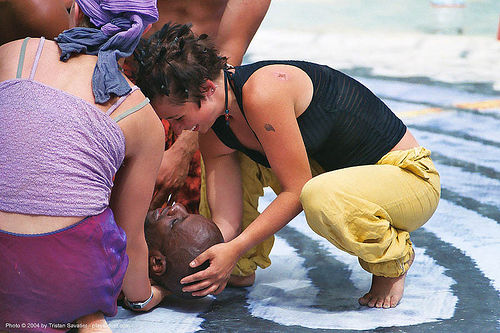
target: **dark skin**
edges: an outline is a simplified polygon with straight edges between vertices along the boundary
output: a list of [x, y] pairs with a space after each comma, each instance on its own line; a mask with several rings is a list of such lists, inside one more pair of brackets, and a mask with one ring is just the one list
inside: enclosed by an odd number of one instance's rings
[[193, 298], [192, 294], [182, 292], [182, 286], [179, 282], [181, 278], [194, 273], [206, 267], [194, 269], [189, 267], [189, 263], [196, 257], [211, 246], [223, 242], [222, 235], [216, 225], [210, 220], [198, 214], [189, 214], [184, 206], [179, 203], [174, 205], [149, 212], [146, 218], [145, 231], [149, 252], [149, 268], [150, 276], [155, 282], [171, 291], [176, 295], [185, 298]]
[[73, 1], [57, 0], [0, 0], [0, 44], [27, 37], [38, 37], [43, 36], [49, 39], [53, 39], [63, 31], [69, 28], [70, 22], [70, 17], [66, 7]]

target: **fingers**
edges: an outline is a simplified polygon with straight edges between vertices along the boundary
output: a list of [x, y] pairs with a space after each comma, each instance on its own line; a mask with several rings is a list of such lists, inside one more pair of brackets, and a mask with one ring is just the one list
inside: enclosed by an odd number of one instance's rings
[[230, 250], [229, 252], [226, 244], [222, 243], [213, 246], [198, 256], [190, 263], [190, 267], [197, 267], [208, 261], [210, 263], [209, 267], [201, 271], [180, 279], [180, 283], [186, 285], [182, 287], [184, 292], [189, 292], [194, 296], [205, 296], [209, 294], [218, 294], [223, 291], [229, 279], [231, 271], [234, 267], [236, 258], [235, 259]]
[[202, 291], [207, 288], [211, 286], [212, 284], [211, 280], [205, 279], [207, 280], [203, 280], [198, 283], [191, 285], [183, 287], [182, 290], [184, 292], [188, 292], [190, 293]]
[[206, 271], [210, 268], [207, 268], [207, 269], [188, 276], [180, 280], [181, 285], [182, 284], [186, 284], [193, 283], [199, 281], [206, 280], [208, 277], [208, 275]]
[[220, 293], [224, 290], [228, 280], [228, 276], [222, 276], [221, 274], [217, 274], [213, 269], [207, 268], [206, 270], [196, 273], [182, 279], [181, 282], [183, 284], [188, 284], [192, 282], [197, 282], [194, 284], [183, 287], [182, 291], [191, 293], [194, 296], [205, 296], [209, 294], [213, 294], [216, 295]]
[[212, 294], [218, 289], [218, 285], [213, 285], [208, 288], [203, 290], [191, 293], [193, 295], [191, 296], [196, 296], [201, 297], [206, 296], [210, 294]]
[[215, 290], [216, 291], [212, 293], [215, 295], [217, 295], [221, 293], [225, 288], [227, 284], [227, 282], [226, 282], [222, 284]]
[[213, 259], [213, 257], [210, 251], [212, 249], [210, 248], [208, 249], [196, 257], [189, 265], [193, 268], [199, 266], [205, 262], [205, 261]]
[[211, 294], [217, 295], [221, 293], [225, 288], [226, 284], [226, 282], [218, 283], [213, 283], [209, 281], [211, 280], [205, 280], [197, 284], [188, 286], [182, 289], [183, 292], [187, 292], [191, 293], [192, 296], [205, 296]]

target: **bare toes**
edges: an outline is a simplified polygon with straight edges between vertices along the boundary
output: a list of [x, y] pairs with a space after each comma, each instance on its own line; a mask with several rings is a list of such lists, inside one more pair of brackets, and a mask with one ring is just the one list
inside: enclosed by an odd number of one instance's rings
[[368, 306], [373, 308], [374, 307], [375, 307], [377, 300], [377, 298], [376, 297], [372, 297], [370, 301], [368, 302]]
[[370, 301], [372, 297], [371, 294], [368, 293], [366, 294], [362, 297], [358, 299], [359, 304], [362, 305], [367, 305], [369, 301]]
[[386, 297], [385, 299], [382, 307], [387, 309], [388, 308], [392, 307], [391, 306], [391, 297]]

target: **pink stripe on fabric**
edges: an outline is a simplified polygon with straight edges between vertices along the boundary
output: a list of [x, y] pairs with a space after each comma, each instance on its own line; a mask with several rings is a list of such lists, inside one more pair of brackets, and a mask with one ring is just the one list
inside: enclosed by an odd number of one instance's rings
[[134, 85], [129, 93], [121, 97], [106, 111], [106, 115], [111, 115], [123, 102], [126, 98], [136, 90], [140, 88], [137, 88], [139, 87]]
[[29, 80], [33, 80], [38, 64], [40, 58], [44, 43], [45, 39], [44, 37], [41, 37], [40, 40], [35, 58], [34, 63], [32, 67], [31, 73], [29, 79]]

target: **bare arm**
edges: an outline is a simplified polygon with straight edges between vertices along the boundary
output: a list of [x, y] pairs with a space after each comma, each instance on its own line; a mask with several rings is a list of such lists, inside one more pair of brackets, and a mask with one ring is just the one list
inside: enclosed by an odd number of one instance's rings
[[311, 174], [306, 151], [296, 119], [295, 109], [297, 104], [296, 91], [303, 91], [307, 85], [302, 83], [293, 85], [288, 82], [277, 77], [272, 72], [265, 75], [258, 83], [251, 78], [248, 82], [244, 96], [252, 96], [244, 104], [248, 121], [260, 141], [273, 170], [280, 182], [282, 191], [272, 203], [236, 238], [226, 243], [217, 245], [204, 252], [194, 260], [194, 266], [198, 266], [206, 260], [210, 260], [210, 268], [183, 279], [181, 283], [199, 282], [183, 289], [188, 292], [192, 292], [195, 297], [212, 293], [216, 294], [222, 291], [237, 260], [247, 251], [279, 230], [302, 210], [299, 198], [303, 186], [311, 178]]
[[[123, 130], [127, 144], [125, 161], [116, 176], [110, 202], [117, 223], [125, 232], [127, 236], [127, 247], [126, 251], [129, 258], [129, 265], [123, 283], [122, 289], [126, 298], [130, 301], [143, 301], [149, 298], [151, 291], [151, 286], [148, 273], [148, 249], [145, 241], [144, 230], [144, 221], [151, 198], [157, 171], [159, 166], [163, 149], [164, 139], [163, 130], [160, 122], [150, 105], [148, 105], [136, 113], [126, 118], [119, 123]], [[159, 303], [163, 297], [163, 292], [160, 288], [154, 287], [156, 291], [152, 302], [143, 310], [147, 310]]]
[[[302, 76], [295, 73], [285, 75], [295, 79], [282, 80], [282, 74], [277, 74], [273, 68], [269, 67], [249, 79], [244, 96], [251, 96], [260, 94], [259, 98], [248, 98], [244, 105], [249, 123], [257, 136], [273, 171], [280, 183], [282, 191], [277, 197], [245, 230], [234, 242], [239, 253], [244, 253], [279, 230], [298, 214], [302, 209], [299, 199], [301, 191], [306, 182], [312, 177], [305, 147], [296, 117], [295, 109], [304, 107], [303, 100], [299, 101], [298, 96], [308, 89], [313, 90], [309, 80], [304, 72]], [[269, 110], [269, 112], [262, 112], [262, 110]]]
[[206, 176], [207, 196], [212, 218], [221, 231], [226, 242], [233, 239], [240, 233], [242, 214], [242, 195], [241, 178], [238, 158], [235, 151], [225, 146], [211, 130], [201, 138], [200, 145], [204, 160]]
[[[200, 139], [200, 145], [205, 164], [206, 173], [207, 197], [212, 215], [212, 218], [222, 232], [225, 242], [229, 241], [239, 234], [242, 216], [242, 195], [241, 180], [238, 157], [235, 151], [223, 145], [211, 130]], [[199, 293], [193, 293], [194, 296], [220, 293], [225, 287], [232, 271], [240, 255], [233, 250], [229, 243], [220, 243], [210, 248], [196, 259], [196, 264], [191, 263], [192, 268], [208, 260], [210, 264], [208, 268], [204, 270], [202, 276], [196, 275], [191, 275], [192, 281], [200, 281], [195, 287], [191, 286], [183, 290], [189, 292], [197, 290]], [[187, 283], [185, 277], [180, 283]], [[214, 275], [218, 283], [213, 283]], [[217, 255], [221, 253], [226, 255]]]
[[161, 165], [157, 176], [153, 198], [150, 205], [150, 209], [155, 209], [161, 207], [164, 203], [171, 204], [166, 200], [170, 197], [170, 201], [175, 200], [175, 193], [184, 183], [187, 176], [193, 155], [198, 149], [198, 132], [188, 131], [183, 131], [173, 144], [163, 154]]
[[216, 43], [221, 54], [228, 57], [228, 63], [236, 66], [241, 64], [244, 55], [250, 43], [261, 23], [269, 7], [271, 0], [229, 0], [221, 20], [217, 34]]

